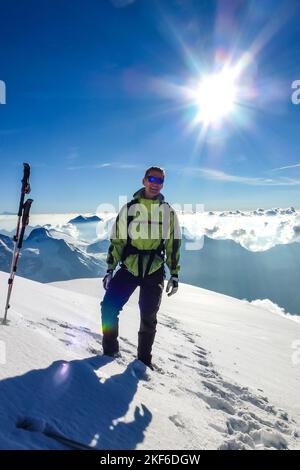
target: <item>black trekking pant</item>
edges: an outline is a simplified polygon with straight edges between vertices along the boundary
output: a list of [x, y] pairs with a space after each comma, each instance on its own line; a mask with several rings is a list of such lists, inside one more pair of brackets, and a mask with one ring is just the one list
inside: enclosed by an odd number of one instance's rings
[[111, 355], [119, 351], [118, 337], [119, 315], [123, 307], [137, 287], [140, 286], [139, 304], [140, 314], [140, 327], [138, 335], [138, 349], [137, 354], [139, 359], [146, 363], [151, 363], [151, 352], [156, 332], [157, 319], [157, 315], [161, 302], [165, 276], [164, 265], [156, 271], [141, 279], [128, 271], [125, 267], [121, 267], [113, 277], [105, 294], [101, 303], [102, 326], [103, 334], [102, 344], [104, 354]]

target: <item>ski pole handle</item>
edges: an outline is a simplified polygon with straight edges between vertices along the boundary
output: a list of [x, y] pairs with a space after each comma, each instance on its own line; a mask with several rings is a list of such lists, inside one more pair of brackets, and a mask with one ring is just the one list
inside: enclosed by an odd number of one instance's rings
[[30, 191], [29, 179], [30, 175], [30, 165], [27, 163], [23, 163], [23, 167], [24, 167], [23, 171], [24, 171], [23, 175], [22, 184], [23, 185], [22, 189], [27, 195]]

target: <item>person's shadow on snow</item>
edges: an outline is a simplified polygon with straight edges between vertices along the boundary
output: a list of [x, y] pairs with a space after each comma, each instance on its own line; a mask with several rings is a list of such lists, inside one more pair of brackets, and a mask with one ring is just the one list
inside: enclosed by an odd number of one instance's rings
[[[22, 423], [28, 421], [43, 424], [41, 430], [46, 428], [50, 431], [98, 449], [135, 449], [138, 443], [144, 442], [144, 434], [152, 419], [152, 415], [145, 405], [131, 407], [129, 416], [127, 414], [137, 389], [139, 380], [133, 372], [132, 363], [122, 373], [105, 378], [101, 373], [101, 368], [110, 362], [110, 358], [103, 356], [95, 356], [83, 360], [65, 361], [54, 362], [48, 369], [33, 370], [21, 376], [5, 379], [0, 382], [0, 411], [2, 430], [6, 429], [7, 447], [13, 449], [15, 441], [17, 448], [66, 448], [58, 442], [45, 436], [40, 432], [32, 432], [22, 429]], [[31, 429], [37, 431], [40, 425], [38, 424]], [[0, 448], [5, 448], [5, 444], [0, 441]]]

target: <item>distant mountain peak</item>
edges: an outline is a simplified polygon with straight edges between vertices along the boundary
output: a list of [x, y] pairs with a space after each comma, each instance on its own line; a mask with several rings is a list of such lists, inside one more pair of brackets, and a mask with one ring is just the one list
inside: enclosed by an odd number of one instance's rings
[[89, 217], [85, 217], [85, 216], [80, 215], [70, 220], [68, 223], [72, 224], [89, 223], [94, 222], [98, 222], [102, 220], [102, 219], [95, 215]]
[[33, 241], [40, 240], [48, 238], [52, 238], [50, 233], [49, 230], [44, 227], [33, 229], [27, 238], [26, 242], [27, 241]]

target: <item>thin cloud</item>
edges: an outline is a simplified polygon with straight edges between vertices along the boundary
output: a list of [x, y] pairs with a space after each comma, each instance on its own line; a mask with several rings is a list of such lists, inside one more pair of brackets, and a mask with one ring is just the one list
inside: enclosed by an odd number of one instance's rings
[[295, 168], [299, 168], [300, 167], [300, 163], [295, 163], [297, 164], [294, 164], [286, 166], [275, 168], [270, 171], [279, 171], [289, 169]]
[[207, 168], [203, 167], [188, 167], [181, 170], [188, 174], [198, 174], [204, 178], [217, 181], [226, 182], [236, 183], [255, 186], [291, 186], [300, 185], [300, 180], [296, 179], [288, 178], [280, 178], [276, 179], [272, 178], [254, 177], [248, 177], [229, 174], [222, 171]]
[[[233, 175], [225, 172], [204, 167], [186, 167], [180, 168], [175, 166], [167, 168], [167, 170], [174, 170], [178, 172], [193, 176], [197, 175], [203, 178], [216, 181], [224, 182], [235, 183], [253, 186], [295, 186], [300, 185], [300, 179], [296, 179], [284, 177], [280, 178], [249, 177], [243, 176]], [[80, 170], [85, 169], [89, 170], [94, 169], [101, 169], [107, 167], [111, 167], [120, 170], [125, 169], [140, 169], [145, 167], [137, 164], [117, 163], [104, 163], [102, 164], [97, 164], [81, 166], [76, 166], [68, 167], [68, 170]]]
[[139, 168], [139, 166], [135, 164], [119, 164], [118, 163], [117, 168], [122, 169], [130, 169]]
[[111, 166], [111, 163], [104, 163], [102, 164], [85, 165], [71, 166], [66, 169], [73, 171], [74, 170], [92, 169], [99, 169]]
[[128, 163], [123, 163], [109, 162], [111, 163], [93, 164], [89, 165], [73, 166], [68, 167], [67, 169], [72, 171], [76, 170], [80, 170], [84, 169], [87, 170], [100, 169], [108, 167], [112, 167], [113, 168], [122, 170], [123, 169], [134, 169], [145, 168], [140, 165]]

